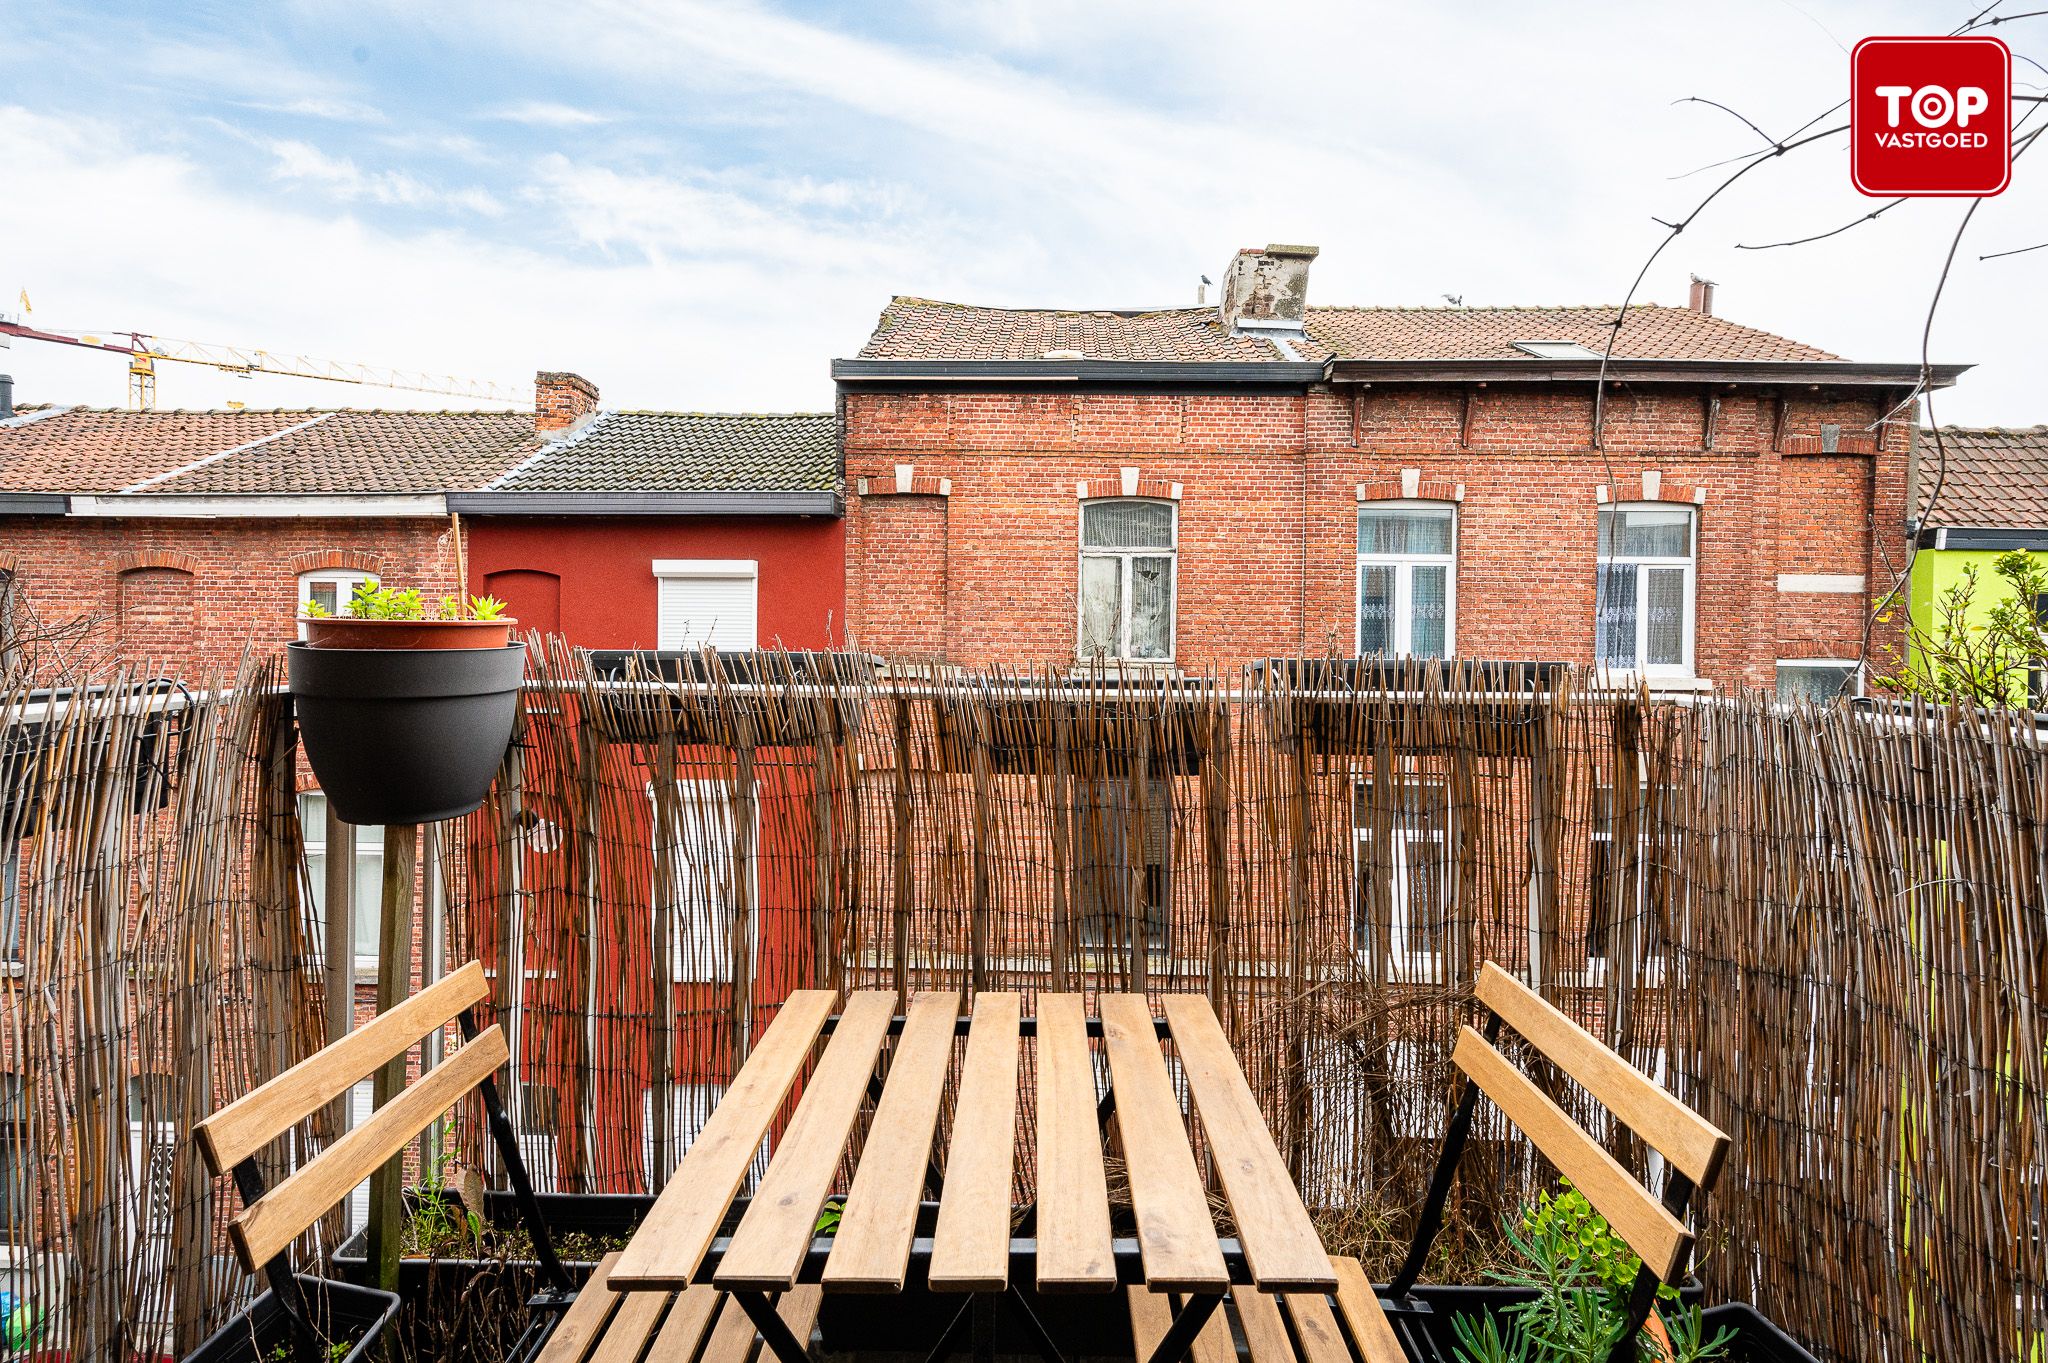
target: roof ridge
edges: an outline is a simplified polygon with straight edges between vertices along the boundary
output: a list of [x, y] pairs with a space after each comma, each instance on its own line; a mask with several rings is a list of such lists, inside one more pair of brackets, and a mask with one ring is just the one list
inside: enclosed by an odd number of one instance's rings
[[228, 447], [188, 461], [172, 469], [161, 471], [117, 490], [117, 494], [145, 494], [160, 485], [171, 482], [222, 460], [297, 433], [327, 420], [333, 413], [321, 412], [305, 421], [270, 432], [236, 446]]
[[985, 304], [935, 299], [912, 295], [894, 295], [889, 306], [901, 304], [916, 306], [966, 310], [1023, 313], [1061, 313], [1079, 316], [1104, 315], [1127, 317], [1157, 316], [1193, 312], [1216, 313], [1216, 304], [1170, 305], [1127, 307]]

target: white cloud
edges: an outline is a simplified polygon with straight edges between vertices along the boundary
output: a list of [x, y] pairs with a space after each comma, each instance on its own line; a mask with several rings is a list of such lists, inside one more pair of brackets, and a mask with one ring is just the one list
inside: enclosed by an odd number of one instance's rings
[[274, 157], [273, 178], [316, 185], [338, 198], [412, 208], [454, 208], [491, 217], [503, 215], [505, 207], [493, 196], [479, 187], [447, 189], [432, 186], [405, 172], [388, 170], [364, 171], [350, 158], [331, 155], [308, 143], [296, 139], [265, 140], [262, 144]]
[[608, 115], [556, 102], [529, 100], [488, 111], [484, 116], [492, 120], [532, 126], [558, 128], [587, 127], [606, 124], [614, 120]]

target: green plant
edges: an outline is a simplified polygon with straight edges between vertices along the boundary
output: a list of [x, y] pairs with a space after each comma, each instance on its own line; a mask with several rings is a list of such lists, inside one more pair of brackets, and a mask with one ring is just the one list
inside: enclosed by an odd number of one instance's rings
[[428, 1250], [459, 1239], [481, 1246], [486, 1228], [479, 1212], [466, 1206], [451, 1186], [449, 1172], [456, 1160], [451, 1131], [445, 1133], [442, 1147], [437, 1153], [431, 1172], [426, 1173], [415, 1193], [412, 1212], [408, 1227], [408, 1237], [414, 1246]]
[[828, 1237], [836, 1234], [841, 1222], [844, 1206], [844, 1199], [840, 1197], [828, 1198], [814, 1226], [814, 1235]]
[[[1454, 1351], [1461, 1363], [1605, 1363], [1627, 1328], [1629, 1294], [1642, 1264], [1582, 1193], [1565, 1181], [1559, 1193], [1545, 1193], [1502, 1226], [1514, 1259], [1509, 1265], [1489, 1270], [1488, 1276], [1502, 1285], [1531, 1292], [1530, 1298], [1502, 1309], [1498, 1317], [1463, 1315], [1453, 1318]], [[1725, 1356], [1733, 1333], [1723, 1329], [1707, 1340], [1699, 1308], [1679, 1308], [1676, 1291], [1667, 1285], [1659, 1291], [1658, 1312], [1672, 1343], [1668, 1356], [1654, 1333], [1645, 1329], [1637, 1334], [1637, 1357], [1645, 1363], [1700, 1363]]]
[[[1965, 567], [1959, 580], [1934, 601], [1932, 622], [1909, 621], [1906, 626], [1907, 656], [1902, 661], [1893, 649], [1894, 668], [1876, 679], [1881, 686], [1939, 703], [1958, 702], [1992, 708], [2044, 706], [2048, 697], [2031, 691], [2030, 678], [2048, 656], [2048, 631], [2035, 603], [2048, 595], [2048, 564], [2018, 550], [2001, 554], [1993, 563], [1993, 573], [2005, 593], [1983, 611], [1974, 610], [1982, 584], [1975, 565]], [[1889, 622], [1892, 607], [1879, 614], [1879, 622]]]
[[[346, 615], [359, 619], [382, 620], [496, 621], [504, 618], [507, 604], [491, 596], [471, 596], [466, 599], [451, 594], [441, 597], [435, 608], [430, 612], [419, 589], [390, 587], [379, 582], [363, 581], [351, 591]], [[333, 613], [316, 601], [308, 601], [301, 604], [301, 616], [311, 619], [331, 618]]]

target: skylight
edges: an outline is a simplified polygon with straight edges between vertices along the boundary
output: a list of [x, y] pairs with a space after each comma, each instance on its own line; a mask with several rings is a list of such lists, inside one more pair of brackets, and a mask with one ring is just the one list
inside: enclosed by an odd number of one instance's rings
[[1564, 340], [1524, 340], [1510, 343], [1516, 348], [1534, 357], [1552, 359], [1598, 359], [1601, 353], [1574, 341]]

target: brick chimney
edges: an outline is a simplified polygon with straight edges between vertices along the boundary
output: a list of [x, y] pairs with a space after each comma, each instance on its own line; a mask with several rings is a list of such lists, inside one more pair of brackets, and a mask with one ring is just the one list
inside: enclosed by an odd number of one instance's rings
[[1688, 308], [1704, 315], [1713, 315], [1714, 293], [1715, 285], [1713, 281], [1693, 275], [1691, 279], [1688, 302]]
[[1240, 250], [1226, 268], [1218, 296], [1221, 319], [1235, 330], [1241, 327], [1265, 330], [1300, 330], [1305, 319], [1309, 267], [1320, 251], [1316, 246], [1277, 244]]
[[578, 428], [597, 410], [599, 391], [595, 384], [577, 374], [564, 371], [539, 371], [535, 380], [535, 430], [538, 435], [560, 438]]

